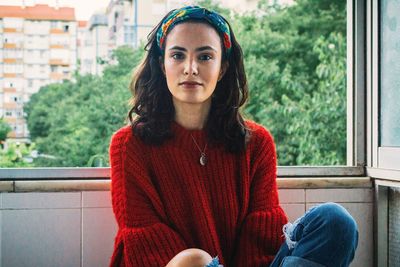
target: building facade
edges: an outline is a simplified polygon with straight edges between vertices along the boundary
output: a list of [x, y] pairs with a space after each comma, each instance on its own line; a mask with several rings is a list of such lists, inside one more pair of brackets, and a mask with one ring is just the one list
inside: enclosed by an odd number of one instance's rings
[[105, 14], [97, 13], [92, 15], [89, 21], [78, 21], [77, 48], [79, 67], [80, 74], [84, 74], [101, 75], [104, 67], [104, 63], [108, 61], [112, 49], [108, 37], [108, 26], [107, 17]]
[[73, 72], [76, 68], [76, 22], [73, 8], [55, 8], [44, 5], [36, 5], [31, 7], [9, 6], [0, 6], [0, 114], [11, 127], [13, 131], [9, 134], [9, 138], [25, 142], [29, 136], [28, 130], [24, 119], [23, 104], [29, 101], [31, 95], [38, 91], [40, 87], [50, 83], [60, 82], [65, 79], [71, 79]]

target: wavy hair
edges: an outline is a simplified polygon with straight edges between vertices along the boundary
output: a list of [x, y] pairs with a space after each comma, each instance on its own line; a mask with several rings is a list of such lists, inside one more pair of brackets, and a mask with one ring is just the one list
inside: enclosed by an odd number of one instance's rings
[[[163, 22], [173, 11], [172, 9], [148, 35], [148, 42], [144, 48], [147, 52], [144, 58], [134, 73], [130, 86], [131, 91], [133, 96], [130, 102], [132, 106], [128, 114], [128, 118], [131, 124], [133, 132], [138, 137], [147, 144], [160, 145], [166, 140], [173, 137], [171, 126], [175, 115], [175, 111], [172, 99], [172, 95], [168, 89], [166, 79], [160, 65], [160, 59], [162, 55], [157, 44], [156, 35]], [[222, 63], [228, 63], [227, 69], [223, 77], [217, 84], [216, 88], [213, 93], [211, 106], [208, 118], [205, 127], [209, 142], [223, 144], [226, 150], [233, 153], [239, 153], [245, 149], [249, 133], [239, 109], [246, 101], [248, 97], [248, 86], [243, 61], [243, 55], [242, 50], [236, 39], [229, 23], [227, 22], [230, 28], [232, 48], [229, 54], [222, 57]], [[214, 27], [204, 20], [195, 20], [196, 23], [205, 23]], [[181, 23], [193, 22], [188, 20]], [[223, 42], [222, 36], [220, 34], [221, 42]]]

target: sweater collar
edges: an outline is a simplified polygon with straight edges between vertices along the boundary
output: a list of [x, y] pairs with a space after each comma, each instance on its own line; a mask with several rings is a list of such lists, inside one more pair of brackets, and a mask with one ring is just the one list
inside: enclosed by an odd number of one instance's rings
[[174, 134], [174, 138], [178, 145], [185, 147], [190, 147], [195, 146], [193, 139], [194, 138], [198, 145], [202, 148], [206, 145], [207, 141], [207, 134], [205, 130], [205, 129], [198, 130], [188, 129], [187, 129], [176, 122], [174, 120], [172, 123], [172, 130]]

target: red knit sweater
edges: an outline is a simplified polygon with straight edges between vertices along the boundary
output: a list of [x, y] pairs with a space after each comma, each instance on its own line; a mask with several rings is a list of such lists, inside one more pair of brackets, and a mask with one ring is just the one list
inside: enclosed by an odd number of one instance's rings
[[219, 255], [220, 263], [227, 267], [235, 266], [244, 267], [268, 266], [283, 241], [282, 226], [288, 221], [279, 204], [276, 183], [276, 156], [274, 142], [269, 132], [253, 122], [246, 122], [252, 132], [246, 151], [240, 155], [227, 153], [221, 145], [208, 145], [206, 153], [208, 160], [206, 166], [201, 166], [199, 162], [200, 153], [192, 139], [191, 134], [202, 149], [206, 143], [206, 132], [201, 130], [188, 130], [173, 122], [174, 138], [157, 147], [145, 144], [137, 137], [133, 135], [130, 126], [122, 127], [113, 135], [110, 146], [111, 178], [112, 203], [119, 229], [115, 239], [115, 247], [109, 266], [164, 266], [179, 252], [188, 248], [201, 248], [213, 256]]

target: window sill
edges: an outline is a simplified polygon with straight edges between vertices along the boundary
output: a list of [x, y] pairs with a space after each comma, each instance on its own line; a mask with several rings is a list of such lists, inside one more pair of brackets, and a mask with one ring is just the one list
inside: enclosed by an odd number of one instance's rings
[[[60, 192], [83, 191], [110, 191], [110, 180], [99, 179], [85, 180], [74, 180], [25, 180], [4, 181], [0, 181], [0, 192], [12, 192], [16, 193], [27, 192]], [[291, 178], [282, 178], [277, 178], [277, 184], [279, 189], [299, 189], [303, 188], [312, 189], [348, 188], [372, 188], [372, 183], [370, 177], [323, 177], [317, 178], [313, 177]]]

